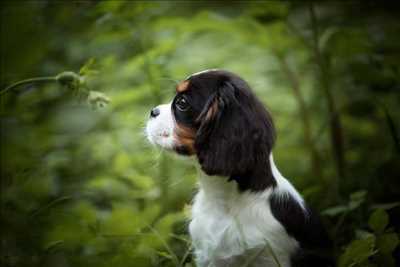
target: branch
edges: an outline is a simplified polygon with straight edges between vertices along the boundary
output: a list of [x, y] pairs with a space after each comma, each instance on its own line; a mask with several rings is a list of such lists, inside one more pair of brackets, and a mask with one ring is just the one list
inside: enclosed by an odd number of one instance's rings
[[57, 81], [57, 77], [34, 77], [36, 78], [32, 78], [19, 81], [13, 84], [12, 84], [1, 91], [0, 90], [0, 95], [2, 95], [15, 88], [22, 85], [27, 84], [38, 82], [52, 82]]
[[[341, 119], [338, 112], [335, 101], [331, 91], [331, 86], [332, 82], [330, 78], [329, 66], [322, 53], [318, 44], [319, 37], [320, 33], [319, 31], [317, 17], [315, 13], [314, 7], [312, 3], [310, 3], [309, 8], [311, 23], [313, 42], [312, 46], [315, 59], [315, 62], [319, 69], [322, 88], [323, 89], [328, 106], [330, 126], [330, 132], [331, 144], [334, 157], [336, 164], [337, 173], [340, 178], [344, 178], [345, 174], [345, 164], [343, 143], [343, 137]], [[335, 183], [336, 189], [337, 191], [339, 187], [339, 178]]]
[[291, 84], [291, 88], [297, 102], [303, 125], [303, 131], [304, 139], [306, 147], [309, 151], [311, 158], [311, 163], [314, 175], [323, 179], [323, 175], [321, 169], [321, 158], [316, 147], [312, 137], [311, 120], [307, 108], [306, 103], [300, 89], [300, 82], [297, 75], [294, 72], [289, 66], [286, 59], [282, 56], [276, 55], [280, 63], [281, 68]]

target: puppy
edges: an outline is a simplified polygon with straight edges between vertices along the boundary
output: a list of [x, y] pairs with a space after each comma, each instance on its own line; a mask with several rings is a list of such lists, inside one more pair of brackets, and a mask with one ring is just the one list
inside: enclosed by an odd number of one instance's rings
[[326, 252], [330, 249], [329, 239], [319, 220], [306, 205], [303, 199], [289, 181], [283, 177], [276, 167], [271, 153], [275, 139], [275, 130], [271, 116], [252, 92], [248, 84], [242, 79], [231, 72], [213, 69], [193, 74], [176, 86], [176, 95], [171, 103], [158, 106], [151, 110], [146, 129], [147, 135], [150, 142], [182, 155], [196, 157], [199, 173], [199, 189], [192, 206], [192, 215], [189, 230], [193, 243], [196, 262], [199, 267], [240, 266], [321, 266], [334, 266]]

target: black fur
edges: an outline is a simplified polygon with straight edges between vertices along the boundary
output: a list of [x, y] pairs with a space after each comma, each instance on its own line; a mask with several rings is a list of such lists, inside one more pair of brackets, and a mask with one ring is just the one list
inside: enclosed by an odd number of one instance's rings
[[183, 146], [176, 146], [174, 149], [176, 153], [177, 153], [183, 156], [190, 156], [191, 154], [191, 152], [187, 147]]
[[315, 266], [324, 267], [330, 267], [334, 265], [333, 257], [329, 254], [332, 249], [332, 243], [321, 222], [319, 217], [307, 206], [305, 211], [296, 200], [289, 194], [283, 196], [281, 195], [272, 194], [269, 201], [272, 213], [277, 220], [283, 225], [288, 234], [296, 239], [300, 243], [300, 248], [292, 258], [292, 267], [311, 267]]

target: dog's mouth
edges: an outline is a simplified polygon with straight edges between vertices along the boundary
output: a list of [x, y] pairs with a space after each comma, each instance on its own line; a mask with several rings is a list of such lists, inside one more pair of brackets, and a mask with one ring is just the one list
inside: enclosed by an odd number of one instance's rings
[[169, 141], [169, 137], [170, 138], [172, 134], [166, 130], [154, 133], [150, 132], [147, 130], [146, 136], [150, 143], [163, 147], [165, 146], [165, 142]]
[[158, 134], [158, 136], [166, 138], [170, 137], [171, 134], [170, 133], [166, 131], [162, 131], [162, 132]]

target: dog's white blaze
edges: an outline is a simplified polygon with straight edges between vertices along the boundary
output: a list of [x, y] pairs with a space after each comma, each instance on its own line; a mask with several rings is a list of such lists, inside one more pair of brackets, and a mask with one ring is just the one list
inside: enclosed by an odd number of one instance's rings
[[152, 144], [156, 144], [164, 148], [168, 149], [172, 149], [174, 145], [174, 139], [173, 135], [174, 125], [174, 121], [171, 108], [171, 103], [168, 104], [160, 105], [157, 107], [160, 111], [160, 113], [157, 117], [149, 119], [147, 123], [146, 130], [146, 135], [148, 139]]
[[272, 256], [265, 247], [269, 245], [277, 257], [281, 266], [290, 267], [290, 256], [299, 246], [297, 241], [288, 235], [281, 223], [273, 216], [269, 203], [269, 198], [273, 189], [284, 198], [288, 193], [303, 206], [303, 199], [289, 182], [280, 174], [271, 157], [271, 167], [277, 183], [275, 189], [269, 188], [259, 193], [238, 191], [237, 184], [233, 181], [229, 182], [226, 177], [209, 177], [200, 170], [199, 191], [195, 197], [192, 209], [192, 218], [189, 229], [195, 249], [196, 258], [199, 266], [221, 266], [217, 263], [223, 261], [229, 262], [229, 258], [234, 258], [253, 248], [265, 249], [265, 253], [261, 254], [254, 266], [277, 266]]
[[218, 69], [208, 69], [198, 72], [192, 74], [187, 77], [186, 80], [194, 76], [204, 73], [214, 71], [218, 71]]

